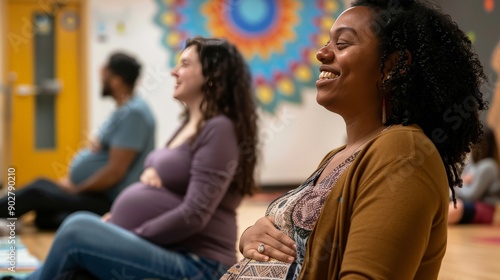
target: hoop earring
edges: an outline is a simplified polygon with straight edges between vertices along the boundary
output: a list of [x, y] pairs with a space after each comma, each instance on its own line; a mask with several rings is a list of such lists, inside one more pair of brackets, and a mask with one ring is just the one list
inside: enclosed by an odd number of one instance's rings
[[387, 121], [386, 118], [386, 103], [385, 96], [382, 101], [382, 124], [384, 124], [385, 125]]

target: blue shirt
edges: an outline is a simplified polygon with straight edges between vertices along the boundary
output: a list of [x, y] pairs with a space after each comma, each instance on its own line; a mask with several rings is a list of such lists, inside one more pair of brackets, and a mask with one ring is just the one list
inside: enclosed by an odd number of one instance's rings
[[143, 164], [146, 157], [155, 147], [155, 121], [153, 116], [149, 107], [143, 99], [134, 95], [127, 103], [115, 110], [99, 130], [98, 136], [101, 143], [101, 150], [97, 152], [92, 152], [87, 149], [83, 149], [75, 156], [70, 165], [70, 180], [75, 184], [80, 184], [106, 165], [109, 159], [109, 153], [111, 148], [117, 148], [132, 149], [137, 151], [137, 155], [131, 164], [124, 178], [115, 186], [105, 191], [112, 201], [125, 188], [138, 180], [143, 168]]

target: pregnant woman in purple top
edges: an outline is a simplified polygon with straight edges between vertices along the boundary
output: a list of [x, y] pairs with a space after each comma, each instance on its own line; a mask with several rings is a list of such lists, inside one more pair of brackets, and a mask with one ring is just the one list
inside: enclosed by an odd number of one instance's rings
[[27, 279], [123, 279], [219, 279], [228, 267], [236, 261], [236, 210], [244, 195], [252, 193], [255, 187], [253, 175], [256, 161], [257, 133], [255, 103], [252, 89], [250, 73], [241, 55], [235, 46], [223, 40], [196, 37], [188, 41], [176, 67], [171, 71], [176, 80], [174, 97], [185, 105], [184, 122], [165, 147], [153, 152], [148, 156], [140, 181], [129, 187], [119, 195], [112, 207], [110, 214], [103, 221], [99, 216], [88, 213], [78, 213], [69, 217], [59, 229], [45, 263]]

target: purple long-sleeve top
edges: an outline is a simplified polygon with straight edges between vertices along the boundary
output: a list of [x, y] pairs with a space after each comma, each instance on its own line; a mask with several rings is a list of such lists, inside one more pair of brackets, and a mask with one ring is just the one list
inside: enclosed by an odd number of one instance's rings
[[127, 229], [156, 244], [177, 251], [186, 251], [218, 261], [229, 266], [236, 262], [236, 246], [237, 234], [236, 209], [243, 198], [237, 191], [229, 190], [238, 164], [239, 150], [234, 125], [226, 116], [218, 116], [206, 121], [194, 143], [186, 143], [171, 149], [166, 147], [151, 153], [145, 163], [145, 167], [153, 167], [158, 173], [162, 182], [162, 188], [151, 187], [138, 182], [124, 190], [116, 199], [111, 210], [112, 217], [110, 222]]

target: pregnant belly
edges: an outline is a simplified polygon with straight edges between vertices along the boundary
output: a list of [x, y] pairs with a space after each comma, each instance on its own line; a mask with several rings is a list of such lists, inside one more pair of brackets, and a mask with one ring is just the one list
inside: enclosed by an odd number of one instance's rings
[[126, 229], [131, 230], [141, 225], [146, 221], [159, 216], [179, 206], [182, 202], [182, 198], [164, 188], [157, 188], [144, 185], [141, 183], [135, 183], [123, 191], [115, 200], [111, 209], [111, 218], [110, 222]]
[[79, 184], [92, 176], [98, 171], [102, 169], [108, 162], [109, 158], [107, 151], [92, 152], [87, 149], [84, 149], [74, 156], [70, 165], [70, 170], [69, 174], [71, 181], [75, 184]]

